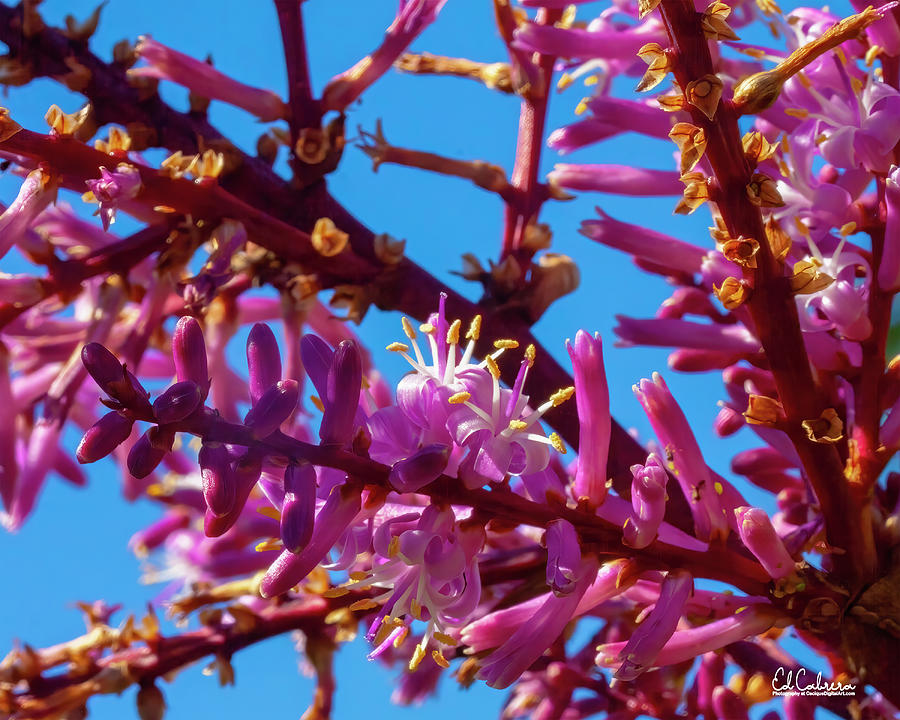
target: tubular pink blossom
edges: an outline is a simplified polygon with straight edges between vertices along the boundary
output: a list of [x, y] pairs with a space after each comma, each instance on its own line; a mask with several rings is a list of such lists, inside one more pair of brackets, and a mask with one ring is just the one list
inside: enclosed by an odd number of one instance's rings
[[602, 505], [607, 493], [607, 465], [611, 428], [611, 419], [609, 407], [609, 390], [607, 384], [602, 351], [602, 343], [599, 333], [592, 336], [583, 330], [579, 330], [573, 343], [567, 341], [566, 346], [573, 365], [574, 384], [576, 392], [575, 397], [579, 422], [579, 457], [573, 491], [576, 501], [585, 497], [592, 507]]
[[92, 463], [108, 455], [129, 438], [132, 430], [133, 421], [116, 411], [112, 411], [106, 414], [89, 429], [82, 438], [76, 451], [76, 457], [79, 463]]
[[319, 433], [322, 443], [344, 444], [350, 440], [353, 430], [353, 423], [358, 409], [362, 378], [362, 369], [361, 358], [356, 342], [347, 340], [340, 343], [333, 355], [326, 382], [327, 396], [323, 399], [325, 407]]
[[143, 36], [136, 46], [136, 51], [149, 65], [129, 70], [130, 75], [163, 79], [182, 85], [194, 93], [203, 97], [222, 101], [241, 108], [254, 115], [265, 123], [286, 118], [289, 112], [284, 102], [273, 92], [252, 87], [239, 82], [220, 72], [207, 63], [188, 56], [159, 43], [148, 36]]
[[355, 519], [361, 507], [361, 496], [359, 488], [343, 485], [333, 488], [316, 519], [312, 539], [298, 554], [286, 549], [269, 568], [261, 582], [260, 591], [262, 596], [268, 598], [287, 592], [290, 588], [304, 579], [325, 557], [340, 536]]
[[9, 372], [9, 352], [6, 346], [0, 342], [0, 500], [7, 511], [11, 510], [17, 485], [19, 468], [16, 452], [17, 437], [16, 428], [16, 404]]
[[208, 441], [204, 441], [201, 446], [198, 459], [201, 477], [203, 495], [207, 506], [210, 512], [217, 516], [224, 516], [232, 511], [236, 503], [237, 487], [237, 481], [234, 476], [228, 451], [224, 444]]
[[446, 0], [408, 0], [401, 4], [401, 8], [394, 21], [388, 29], [383, 42], [372, 54], [365, 57], [348, 70], [332, 79], [324, 89], [321, 103], [323, 110], [342, 111], [354, 101], [379, 78], [386, 73], [414, 39], [436, 19]]
[[734, 325], [704, 324], [683, 320], [654, 318], [650, 319], [640, 319], [617, 315], [618, 325], [613, 329], [625, 345], [643, 345], [667, 347], [679, 347], [717, 351], [728, 351], [750, 355], [760, 351], [760, 343], [746, 328]]
[[9, 529], [14, 530], [18, 529], [31, 512], [48, 473], [54, 462], [62, 429], [60, 423], [54, 420], [41, 419], [35, 426], [28, 440], [24, 463], [21, 470], [20, 481], [9, 516]]
[[773, 526], [768, 516], [763, 509], [743, 506], [736, 508], [734, 512], [738, 522], [738, 531], [744, 544], [754, 555], [773, 579], [779, 579], [789, 576], [794, 570], [795, 564]]
[[479, 676], [490, 686], [499, 689], [508, 687], [539, 658], [550, 645], [557, 639], [573, 616], [581, 599], [596, 576], [598, 565], [596, 558], [588, 557], [584, 562], [574, 589], [570, 594], [562, 596], [550, 595], [535, 613], [510, 636], [502, 645], [492, 652], [479, 672]]
[[623, 528], [623, 539], [626, 544], [635, 548], [643, 548], [650, 544], [656, 536], [665, 513], [666, 494], [665, 490], [668, 479], [668, 475], [661, 460], [654, 454], [650, 454], [645, 465], [635, 465], [631, 467], [633, 478], [631, 498], [633, 513], [627, 520]]
[[653, 29], [648, 31], [644, 28], [608, 30], [566, 29], [528, 22], [524, 24], [515, 32], [514, 46], [527, 51], [570, 58], [632, 59], [643, 45], [651, 42], [666, 43], [666, 35]]
[[715, 481], [704, 461], [700, 449], [683, 412], [671, 394], [664, 380], [658, 373], [654, 373], [652, 381], [644, 379], [633, 388], [665, 452], [667, 462], [679, 483], [689, 504], [695, 523], [697, 537], [705, 542], [717, 537], [725, 538], [728, 533], [728, 519], [725, 515], [720, 498], [724, 488], [720, 482]]
[[681, 196], [684, 187], [677, 172], [662, 170], [657, 170], [610, 164], [581, 165], [577, 164], [557, 164], [548, 176], [548, 180], [555, 185], [569, 190], [592, 191], [619, 195], [638, 196]]
[[721, 652], [709, 652], [702, 655], [696, 678], [697, 705], [705, 717], [717, 717], [713, 713], [713, 695], [717, 687], [721, 686], [724, 681], [725, 662]]
[[[764, 632], [771, 628], [780, 618], [779, 612], [770, 606], [763, 604], [752, 604], [736, 614], [701, 626], [675, 632], [656, 657], [655, 666], [660, 667], [681, 663], [704, 653], [716, 650], [738, 641]], [[595, 662], [602, 667], [608, 667], [616, 664], [618, 655], [626, 647], [627, 642], [615, 642], [599, 646]]]
[[617, 679], [628, 681], [635, 679], [653, 664], [659, 652], [674, 633], [686, 602], [693, 589], [693, 577], [687, 571], [675, 570], [668, 573], [661, 586], [659, 597], [649, 615], [640, 623], [619, 655], [622, 663], [615, 673]]
[[50, 203], [55, 201], [57, 192], [57, 181], [50, 174], [43, 170], [37, 169], [30, 172], [26, 177], [21, 186], [17, 197], [0, 216], [0, 257], [4, 256], [24, 235], [38, 216]]
[[891, 166], [889, 174], [885, 181], [885, 201], [886, 211], [884, 249], [877, 276], [879, 286], [884, 290], [895, 291], [900, 290], [900, 166]]
[[704, 248], [693, 245], [661, 233], [614, 219], [597, 206], [596, 211], [601, 216], [601, 220], [587, 220], [583, 221], [579, 232], [592, 240], [627, 253], [635, 257], [678, 271], [690, 274], [699, 272], [707, 252]]

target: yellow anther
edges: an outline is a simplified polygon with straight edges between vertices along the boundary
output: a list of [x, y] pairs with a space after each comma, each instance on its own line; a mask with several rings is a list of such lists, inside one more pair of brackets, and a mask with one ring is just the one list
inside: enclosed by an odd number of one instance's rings
[[808, 117], [810, 113], [806, 110], [801, 108], [788, 108], [784, 110], [786, 115], [800, 119], [804, 119]]
[[458, 643], [456, 639], [446, 634], [441, 632], [435, 631], [432, 636], [441, 643], [445, 645], [452, 646], [456, 646]]
[[482, 315], [476, 315], [472, 320], [466, 335], [466, 339], [476, 341], [479, 339], [482, 322]]
[[269, 506], [261, 506], [257, 508], [257, 512], [262, 515], [268, 517], [277, 521], [280, 521], [281, 515], [278, 510], [273, 507]]
[[171, 494], [169, 490], [163, 485], [158, 483], [154, 483], [147, 488], [146, 494], [151, 497], [166, 497]]
[[576, 115], [581, 115], [583, 114], [588, 110], [590, 98], [585, 97], [578, 103], [574, 111]]
[[391, 540], [388, 547], [388, 556], [391, 558], [395, 557], [399, 552], [399, 548], [400, 542], [398, 536], [394, 536]]
[[566, 449], [561, 437], [558, 433], [554, 432], [548, 437], [552, 446], [555, 450], [561, 454], [566, 454]]
[[529, 344], [525, 351], [525, 357], [528, 362], [529, 368], [534, 364], [536, 356], [536, 349], [534, 344]]
[[808, 237], [809, 235], [809, 228], [805, 224], [796, 214], [793, 218], [794, 223], [801, 235]]
[[550, 400], [553, 404], [554, 408], [568, 400], [575, 394], [575, 390], [574, 386], [569, 386], [569, 387], [561, 389], [551, 395]]
[[847, 65], [848, 63], [846, 55], [841, 47], [837, 47], [835, 50], [835, 54], [839, 60], [842, 64]]
[[854, 221], [850, 221], [842, 226], [839, 231], [841, 236], [845, 237], [853, 234], [856, 232], [857, 226]]
[[278, 540], [270, 539], [257, 543], [255, 547], [255, 552], [261, 552], [273, 550], [280, 550], [282, 547], [282, 543]]
[[347, 595], [350, 591], [345, 587], [335, 587], [327, 590], [322, 593], [322, 597], [327, 598], [338, 598]]
[[557, 83], [557, 89], [561, 91], [565, 89], [571, 85], [573, 81], [572, 76], [568, 73], [563, 73], [560, 77]]
[[442, 654], [439, 650], [434, 649], [431, 654], [432, 658], [437, 665], [445, 669], [449, 667], [449, 662]]
[[724, 493], [724, 487], [722, 483], [718, 481], [714, 482], [714, 487], [716, 494], [721, 495]]
[[361, 571], [353, 571], [349, 573], [349, 578], [354, 581], [357, 582], [364, 580], [368, 577], [368, 573]]
[[585, 78], [584, 82], [585, 86], [589, 87], [598, 84], [599, 78], [595, 75], [590, 75]]
[[499, 380], [500, 376], [500, 370], [496, 362], [492, 356], [489, 355], [485, 357], [486, 366], [488, 370], [494, 378]]
[[466, 402], [471, 398], [471, 393], [463, 391], [456, 393], [449, 398], [448, 401], [451, 404], [462, 404]]
[[324, 413], [324, 405], [322, 401], [318, 396], [312, 395], [310, 399], [312, 403], [319, 411]]
[[801, 72], [796, 75], [798, 81], [802, 84], [804, 88], [808, 89], [812, 87], [812, 83], [809, 79], [805, 74]]
[[871, 67], [877, 57], [881, 54], [883, 50], [880, 46], [876, 45], [872, 45], [867, 51], [865, 55], [865, 66]]
[[518, 341], [510, 339], [499, 339], [494, 341], [494, 347], [498, 349], [515, 349], [519, 347]]
[[403, 330], [406, 335], [410, 340], [414, 340], [416, 337], [416, 333], [411, 323], [404, 315], [401, 319]]
[[461, 321], [457, 318], [450, 326], [447, 331], [446, 340], [448, 344], [454, 345], [459, 343], [461, 325]]
[[409, 628], [404, 626], [395, 638], [392, 643], [395, 648], [399, 648], [403, 643], [409, 634]]
[[373, 645], [376, 647], [382, 644], [395, 628], [386, 619], [376, 633], [376, 635], [373, 641]]
[[364, 611], [373, 609], [379, 607], [379, 603], [370, 598], [366, 598], [354, 602], [349, 607], [349, 611]]
[[528, 425], [526, 422], [519, 420], [510, 420], [508, 428], [515, 431], [521, 431], [527, 429]]
[[409, 351], [409, 346], [403, 343], [398, 342], [394, 342], [385, 347], [387, 351], [394, 352], [400, 352], [404, 353]]
[[851, 77], [850, 80], [854, 91], [857, 95], [861, 94], [864, 87], [863, 83], [860, 79], [855, 77]]
[[417, 645], [409, 662], [408, 666], [410, 671], [415, 671], [421, 663], [425, 656], [425, 649], [421, 645]]
[[430, 334], [435, 332], [436, 330], [435, 326], [430, 323], [422, 323], [419, 327], [420, 331], [426, 334]]
[[416, 619], [421, 620], [422, 618], [422, 607], [420, 603], [416, 598], [412, 598], [410, 602], [410, 609], [413, 615]]

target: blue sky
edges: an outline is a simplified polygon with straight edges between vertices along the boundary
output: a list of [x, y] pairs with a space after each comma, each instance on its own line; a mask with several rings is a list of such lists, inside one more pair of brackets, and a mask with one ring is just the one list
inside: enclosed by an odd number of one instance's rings
[[[156, 506], [146, 502], [126, 505], [119, 496], [118, 479], [107, 463], [93, 469], [88, 489], [79, 490], [51, 479], [34, 516], [17, 536], [0, 535], [0, 549], [6, 581], [0, 600], [0, 648], [8, 648], [15, 637], [40, 647], [72, 637], [83, 627], [72, 602], [103, 598], [139, 612], [156, 590], [138, 584], [140, 565], [125, 548], [130, 534], [159, 516]], [[596, 195], [548, 205], [542, 217], [554, 230], [554, 250], [576, 257], [582, 272], [582, 288], [557, 303], [537, 325], [536, 334], [559, 359], [565, 360], [564, 341], [581, 327], [604, 335], [614, 416], [647, 439], [649, 428], [631, 391], [632, 383], [660, 369], [687, 411], [710, 464], [725, 474], [733, 450], [748, 446], [749, 434], [721, 442], [709, 430], [722, 389], [719, 378], [677, 375], [667, 371], [665, 350], [614, 349], [612, 331], [615, 312], [649, 318], [668, 294], [664, 281], [640, 275], [626, 256], [593, 244], [576, 232], [581, 220], [592, 216], [595, 203], [617, 217], [709, 246], [708, 214], [702, 209], [689, 219], [671, 215], [674, 199], [627, 199]], [[386, 165], [375, 175], [367, 156], [349, 146], [340, 169], [329, 181], [333, 193], [374, 230], [407, 239], [407, 254], [454, 288], [477, 300], [477, 288], [448, 272], [460, 268], [460, 255], [472, 251], [484, 261], [499, 254], [502, 208], [496, 197], [462, 181]], [[391, 143], [461, 158], [491, 161], [511, 171], [518, 114], [518, 101], [466, 81], [391, 74], [376, 85], [348, 115], [348, 136], [359, 126], [371, 131], [380, 117]], [[232, 0], [140, 3], [110, 0], [91, 47], [106, 58], [117, 40], [145, 34], [196, 57], [212, 56], [218, 68], [248, 84], [283, 92], [286, 82], [273, 3]], [[288, 638], [277, 638], [236, 656], [237, 687], [221, 690], [195, 666], [164, 687], [173, 720], [203, 716], [241, 717], [261, 711], [273, 720], [299, 717], [310, 697], [310, 682], [297, 673], [297, 657]], [[314, 86], [319, 91], [330, 76], [348, 67], [378, 43], [397, 3], [311, 0], [304, 5]], [[506, 59], [493, 25], [490, 3], [479, 0], [449, 0], [438, 23], [416, 42], [412, 49], [488, 61]], [[365, 661], [360, 643], [343, 649], [338, 669], [339, 696], [334, 719], [412, 717], [415, 712], [388, 705], [393, 674]], [[630, 137], [571, 155], [566, 161], [624, 163], [673, 170], [673, 144]], [[11, 89], [3, 103], [24, 127], [44, 131], [43, 114], [52, 102], [71, 113], [82, 101], [57, 84], [43, 79], [23, 89]], [[438, 699], [425, 706], [430, 717], [496, 717], [504, 695], [477, 686], [462, 694], [447, 677]], [[240, 145], [250, 150], [265, 128], [244, 112], [213, 102], [210, 120]], [[371, 312], [360, 331], [376, 350], [399, 336], [399, 317]], [[50, 24], [60, 24], [68, 12], [82, 19], [94, 8], [81, 0], [46, 0], [40, 8]], [[90, 705], [91, 716], [103, 720], [131, 716], [134, 691], [125, 698], [96, 698]], [[551, 100], [550, 130], [570, 121], [581, 91], [576, 86]], [[187, 91], [163, 82], [160, 92], [176, 107], [185, 108]], [[404, 371], [398, 360], [383, 353], [381, 366], [395, 379]], [[13, 178], [0, 177], [0, 199], [9, 202], [17, 187]], [[553, 169], [554, 152], [545, 152], [543, 172]], [[65, 200], [77, 206], [79, 198], [71, 193]]]

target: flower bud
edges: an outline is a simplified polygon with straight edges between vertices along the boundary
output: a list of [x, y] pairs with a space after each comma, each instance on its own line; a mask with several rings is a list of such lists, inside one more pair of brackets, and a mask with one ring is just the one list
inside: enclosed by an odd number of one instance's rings
[[160, 463], [171, 448], [175, 433], [161, 432], [159, 427], [150, 427], [133, 445], [127, 457], [127, 465], [130, 473], [136, 478], [141, 479], [147, 477]]
[[300, 388], [298, 383], [294, 380], [284, 380], [279, 382], [267, 389], [247, 414], [245, 418], [245, 425], [253, 430], [254, 435], [258, 438], [264, 438], [276, 431], [291, 415], [295, 411], [299, 398]]
[[738, 529], [742, 542], [754, 555], [773, 579], [782, 579], [794, 571], [795, 563], [787, 551], [781, 539], [777, 534], [768, 516], [763, 509], [743, 506], [734, 510], [737, 519]]
[[284, 480], [285, 494], [281, 517], [281, 535], [285, 548], [293, 553], [297, 553], [307, 545], [312, 537], [315, 515], [317, 480], [314, 467], [306, 463], [289, 465], [285, 471]]
[[450, 453], [450, 447], [440, 444], [432, 444], [421, 449], [412, 455], [395, 463], [391, 469], [389, 481], [395, 490], [402, 493], [415, 492], [437, 478], [446, 468]]
[[716, 717], [723, 718], [728, 718], [728, 720], [748, 720], [749, 716], [744, 701], [730, 689], [720, 686], [713, 691], [712, 698], [714, 712]]
[[105, 347], [99, 343], [94, 342], [86, 344], [82, 349], [81, 356], [84, 367], [95, 381], [101, 390], [111, 397], [126, 404], [133, 398], [133, 393], [129, 383], [125, 380], [125, 370], [117, 358]]
[[197, 408], [201, 401], [201, 393], [196, 383], [189, 380], [185, 380], [175, 383], [158, 396], [153, 405], [153, 411], [158, 423], [163, 424], [178, 422], [186, 418]]
[[316, 335], [305, 334], [300, 341], [300, 348], [303, 367], [323, 402], [327, 396], [327, 381], [329, 369], [331, 365], [334, 352], [326, 342]]
[[636, 465], [631, 468], [633, 476], [631, 500], [633, 511], [623, 527], [623, 541], [628, 545], [635, 548], [643, 548], [650, 544], [655, 537], [665, 514], [667, 473], [660, 459], [655, 455], [650, 454], [645, 465]]
[[570, 594], [574, 589], [582, 563], [581, 551], [577, 533], [573, 525], [564, 519], [557, 519], [548, 524], [544, 539], [548, 554], [546, 573], [547, 584], [558, 597]]
[[204, 442], [201, 446], [198, 457], [204, 498], [209, 509], [216, 516], [226, 515], [234, 507], [236, 499], [236, 482], [232, 471], [229, 453], [223, 444], [214, 442]]
[[192, 317], [182, 317], [177, 323], [172, 340], [173, 357], [175, 366], [176, 376], [179, 381], [193, 381], [200, 390], [204, 401], [209, 389], [209, 376], [207, 362], [206, 348], [201, 327], [197, 320]]
[[361, 358], [356, 343], [352, 341], [342, 341], [335, 351], [327, 379], [327, 398], [322, 398], [325, 402], [325, 408], [319, 434], [323, 443], [333, 443], [342, 445], [349, 441], [352, 434], [354, 420], [358, 407], [362, 378]]
[[106, 414], [92, 426], [87, 431], [82, 438], [76, 451], [76, 458], [81, 463], [92, 463], [108, 455], [130, 436], [132, 427], [134, 421], [115, 411]]
[[204, 524], [204, 532], [209, 537], [219, 537], [229, 530], [235, 523], [240, 515], [251, 492], [258, 482], [262, 468], [261, 457], [252, 451], [249, 451], [232, 465], [232, 474], [235, 491], [235, 500], [231, 508], [223, 516], [218, 516], [210, 511], [206, 513]]
[[262, 323], [256, 323], [251, 330], [247, 342], [247, 357], [249, 373], [249, 381], [251, 400], [254, 405], [266, 391], [281, 379], [282, 371], [280, 353], [275, 335], [269, 327]]
[[163, 694], [155, 684], [151, 683], [142, 685], [137, 695], [136, 701], [138, 713], [140, 720], [162, 720], [165, 714], [166, 706], [165, 700]]

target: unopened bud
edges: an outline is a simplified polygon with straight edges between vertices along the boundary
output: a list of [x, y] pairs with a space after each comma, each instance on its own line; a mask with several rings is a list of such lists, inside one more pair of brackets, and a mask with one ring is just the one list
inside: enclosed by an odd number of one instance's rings
[[179, 422], [189, 416], [198, 406], [201, 402], [201, 393], [194, 381], [186, 380], [177, 382], [160, 394], [153, 404], [154, 415], [160, 424]]
[[256, 323], [249, 333], [246, 352], [248, 365], [250, 394], [252, 403], [255, 404], [269, 388], [273, 386], [281, 379], [282, 373], [281, 359], [277, 341], [271, 329], [265, 323]]
[[314, 522], [316, 500], [317, 478], [314, 467], [306, 463], [289, 465], [285, 471], [284, 480], [285, 495], [281, 517], [281, 535], [285, 548], [291, 552], [297, 553], [307, 545], [312, 537]]
[[106, 414], [86, 431], [76, 451], [76, 458], [81, 463], [92, 463], [108, 455], [117, 447], [129, 438], [134, 421], [115, 411]]
[[203, 495], [210, 512], [217, 516], [224, 516], [233, 509], [236, 501], [236, 482], [232, 471], [228, 449], [220, 443], [212, 442], [204, 442], [201, 446], [198, 457], [200, 469]]
[[296, 409], [299, 398], [300, 390], [299, 384], [295, 380], [289, 379], [278, 382], [266, 390], [246, 415], [244, 424], [252, 430], [255, 437], [264, 438], [278, 430], [282, 423], [286, 421]]
[[447, 445], [433, 444], [421, 449], [409, 457], [394, 464], [390, 472], [389, 483], [400, 493], [415, 492], [436, 479], [446, 468], [450, 454], [450, 449]]

